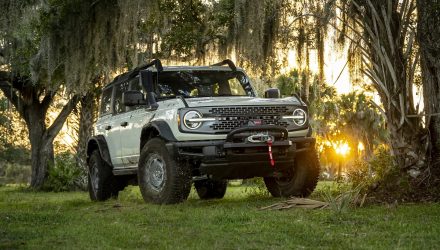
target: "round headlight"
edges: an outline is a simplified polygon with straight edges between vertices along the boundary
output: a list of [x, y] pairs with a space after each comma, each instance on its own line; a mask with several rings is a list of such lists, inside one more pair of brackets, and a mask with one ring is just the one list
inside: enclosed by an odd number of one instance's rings
[[302, 126], [306, 123], [307, 119], [307, 115], [305, 111], [301, 109], [297, 109], [293, 111], [293, 119], [294, 123], [298, 126]]
[[197, 111], [190, 111], [186, 113], [183, 118], [183, 123], [185, 127], [192, 130], [200, 127], [202, 123], [201, 121], [198, 121], [198, 119], [202, 118], [202, 114]]

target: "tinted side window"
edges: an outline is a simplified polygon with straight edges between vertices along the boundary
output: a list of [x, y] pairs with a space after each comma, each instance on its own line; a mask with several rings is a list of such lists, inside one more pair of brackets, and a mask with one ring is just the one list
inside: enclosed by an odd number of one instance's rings
[[115, 87], [114, 105], [113, 108], [115, 114], [117, 114], [122, 113], [126, 111], [126, 108], [124, 104], [123, 106], [122, 99], [122, 93], [123, 93], [128, 90], [129, 83], [127, 82], [122, 82], [124, 83], [117, 84]]
[[103, 115], [107, 114], [111, 112], [111, 102], [112, 92], [113, 88], [111, 87], [106, 89], [105, 89], [102, 94], [100, 110], [100, 114]]

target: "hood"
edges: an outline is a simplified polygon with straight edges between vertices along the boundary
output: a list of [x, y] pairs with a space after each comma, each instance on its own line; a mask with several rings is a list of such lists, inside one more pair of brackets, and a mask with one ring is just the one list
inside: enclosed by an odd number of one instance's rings
[[190, 98], [185, 99], [189, 107], [200, 107], [223, 106], [250, 106], [271, 105], [298, 105], [305, 106], [305, 104], [296, 97], [289, 97], [276, 99], [274, 98], [262, 98], [242, 96], [231, 96], [227, 97], [212, 97]]

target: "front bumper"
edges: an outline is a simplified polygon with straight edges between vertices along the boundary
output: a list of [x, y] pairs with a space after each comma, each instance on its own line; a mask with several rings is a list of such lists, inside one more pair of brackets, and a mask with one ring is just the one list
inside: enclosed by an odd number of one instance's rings
[[[309, 137], [301, 137], [289, 138], [286, 128], [275, 126], [260, 126], [258, 127], [247, 127], [234, 130], [230, 132], [225, 140], [198, 141], [172, 142], [168, 143], [168, 151], [173, 152], [174, 156], [179, 162], [188, 161], [192, 163], [194, 176], [203, 175], [207, 175], [212, 178], [223, 179], [242, 179], [256, 177], [281, 176], [287, 171], [293, 169], [296, 154], [305, 152], [315, 147], [315, 138]], [[251, 135], [263, 131], [273, 137], [272, 150], [273, 157], [275, 161], [275, 165], [271, 166], [269, 158], [268, 145], [266, 142], [250, 142], [245, 139]]]

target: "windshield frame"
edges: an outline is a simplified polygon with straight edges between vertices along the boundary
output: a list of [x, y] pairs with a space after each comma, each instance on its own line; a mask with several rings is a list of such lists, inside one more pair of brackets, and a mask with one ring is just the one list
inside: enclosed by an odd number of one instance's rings
[[[153, 72], [153, 86], [154, 92], [158, 101], [162, 100], [175, 98], [179, 97], [190, 98], [219, 97], [256, 97], [256, 93], [248, 76], [241, 70], [234, 71], [228, 70], [193, 69], [178, 69], [174, 68], [171, 70], [167, 70], [157, 73], [157, 71]], [[228, 85], [230, 94], [222, 94], [218, 93], [214, 94], [215, 89], [217, 84], [217, 92], [219, 87], [220, 82], [212, 82], [206, 83], [207, 80], [212, 79], [209, 77], [220, 79], [222, 80], [224, 84]], [[235, 78], [241, 88], [240, 90], [244, 92], [244, 95], [233, 94], [229, 81]], [[174, 88], [180, 84], [185, 84], [187, 88], [193, 87], [193, 90], [197, 89], [197, 94], [195, 95], [185, 93], [185, 88], [180, 89]], [[201, 93], [200, 89], [205, 86], [208, 90], [210, 89], [211, 94]], [[167, 84], [163, 83], [160, 87], [160, 81], [165, 82], [168, 77], [168, 80], [173, 79], [173, 81]], [[201, 80], [203, 74], [208, 74], [211, 73], [214, 75], [205, 78]], [[228, 75], [223, 79], [221, 79], [222, 74]], [[197, 81], [202, 81], [204, 79], [205, 83], [198, 83]], [[165, 91], [167, 91], [171, 95], [166, 95]], [[180, 83], [175, 83], [174, 81], [180, 81]], [[164, 88], [167, 90], [161, 89], [159, 88]], [[182, 93], [178, 93], [179, 90]]]

